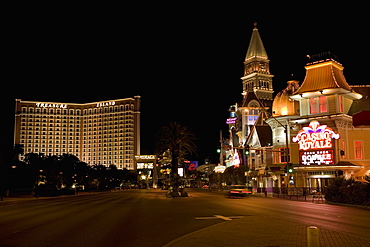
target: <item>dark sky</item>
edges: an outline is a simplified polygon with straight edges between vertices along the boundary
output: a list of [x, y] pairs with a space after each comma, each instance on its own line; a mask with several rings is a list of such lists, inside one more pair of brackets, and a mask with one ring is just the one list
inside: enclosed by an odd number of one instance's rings
[[12, 145], [14, 99], [69, 102], [87, 102], [130, 97], [142, 95], [142, 134], [141, 139], [142, 153], [152, 153], [155, 142], [155, 134], [161, 126], [176, 121], [188, 126], [196, 133], [200, 164], [206, 156], [214, 157], [220, 130], [228, 130], [225, 123], [230, 105], [241, 100], [243, 63], [255, 21], [269, 57], [275, 93], [283, 89], [291, 76], [302, 82], [305, 74], [306, 55], [329, 51], [337, 55], [345, 68], [344, 73], [349, 84], [370, 84], [367, 75], [369, 57], [368, 34], [369, 19], [365, 15], [366, 6], [356, 5], [336, 6], [332, 4], [327, 7], [322, 4], [310, 7], [308, 2], [300, 7], [285, 6], [277, 3], [272, 6], [262, 0], [260, 5], [240, 4], [184, 5], [179, 3], [171, 5], [146, 4], [110, 6], [50, 6], [39, 9], [33, 5], [31, 12], [26, 6], [10, 10], [4, 37], [6, 41], [6, 64], [3, 68], [2, 107], [4, 114], [0, 127], [2, 145]]

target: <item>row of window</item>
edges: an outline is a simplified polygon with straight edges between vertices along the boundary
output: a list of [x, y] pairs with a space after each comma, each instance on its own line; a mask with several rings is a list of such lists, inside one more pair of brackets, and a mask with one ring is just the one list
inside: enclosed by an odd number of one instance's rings
[[[96, 133], [97, 129], [99, 132], [97, 133], [101, 134], [102, 132], [101, 131], [104, 130], [103, 133], [107, 135], [107, 130], [109, 130], [108, 133], [111, 134], [113, 129], [114, 131], [115, 129], [114, 133], [119, 133], [130, 132], [130, 129], [132, 129], [135, 127], [131, 125], [127, 125], [123, 126], [120, 126], [99, 128], [95, 128], [83, 129], [84, 134], [85, 136], [87, 131], [87, 133], [91, 134], [91, 131], [94, 131], [94, 135], [96, 135]], [[65, 128], [68, 126], [63, 126], [62, 125], [63, 129], [60, 129], [61, 126], [52, 126], [48, 127], [48, 128], [46, 126], [41, 129], [38, 127], [34, 128], [30, 125], [28, 128], [29, 133], [31, 134], [31, 131], [35, 131], [38, 133], [39, 130], [44, 131], [41, 133], [44, 133], [49, 129], [49, 131], [58, 131], [67, 132], [67, 130], [70, 132], [80, 132], [79, 126], [74, 129], [73, 126], [69, 126], [70, 129]], [[21, 129], [22, 133], [26, 131], [27, 131], [27, 128], [23, 126]]]
[[[103, 125], [108, 125], [129, 124], [134, 124], [134, 120], [130, 119], [123, 120], [123, 118], [118, 120], [119, 119], [111, 120], [113, 119], [108, 120], [108, 119], [101, 120], [101, 119], [97, 121], [98, 120], [90, 121], [92, 120], [82, 122], [86, 125], [87, 123], [91, 124], [92, 123], [99, 123], [98, 127], [99, 126], [102, 126], [102, 122], [109, 122], [107, 123], [103, 123]], [[38, 123], [42, 122], [45, 126], [46, 123], [53, 124], [54, 122], [53, 120], [49, 120], [49, 121], [44, 120], [40, 121], [39, 119], [35, 119], [35, 121], [31, 120], [33, 119], [28, 119], [22, 118], [21, 121], [21, 123], [28, 123], [28, 125], [32, 125], [33, 122]], [[68, 122], [71, 124], [80, 124], [80, 121], [78, 120], [75, 121], [71, 120]], [[56, 120], [55, 123], [60, 124], [58, 123], [62, 123], [66, 124], [67, 122], [67, 120], [62, 121]]]
[[[126, 147], [125, 149], [129, 149], [134, 145], [132, 140], [130, 141], [124, 141], [123, 143], [121, 139], [119, 143], [115, 138], [114, 143], [111, 139], [107, 144], [107, 141], [103, 141], [103, 144], [99, 144], [95, 145], [96, 142], [94, 140], [93, 144], [94, 143], [93, 147], [102, 147], [121, 146], [120, 148], [121, 150], [123, 149], [122, 146], [127, 146]], [[37, 143], [41, 143], [45, 144], [47, 143], [51, 144], [55, 143], [58, 148], [58, 146], [59, 143], [66, 144], [74, 144], [78, 145], [76, 147], [78, 148], [79, 141], [63, 141], [61, 142], [57, 140], [54, 143], [54, 140], [50, 140], [47, 142], [44, 140], [40, 141], [40, 142], [37, 140], [28, 140], [28, 147], [31, 147], [32, 143], [35, 143], [35, 147], [38, 147]], [[86, 141], [83, 141], [83, 146], [85, 149], [86, 145]], [[89, 140], [88, 145], [89, 149], [91, 147], [91, 143]], [[26, 141], [25, 140], [21, 140], [21, 143], [26, 143]], [[101, 141], [97, 142], [100, 143], [101, 143]], [[45, 145], [42, 146], [45, 147]], [[50, 145], [49, 145], [50, 147], [52, 146]]]
[[[328, 111], [328, 103], [327, 96], [321, 96], [319, 97], [311, 98], [309, 99], [310, 107], [310, 114], [327, 113]], [[343, 100], [343, 96], [339, 95], [338, 94], [339, 112], [343, 112], [344, 111]]]
[[[67, 150], [65, 149], [49, 149], [48, 155], [61, 155], [67, 153]], [[47, 149], [40, 149], [36, 148], [32, 150], [30, 147], [28, 150], [27, 148], [28, 153], [33, 153], [31, 152], [38, 153], [46, 153], [47, 151]], [[69, 148], [68, 153], [72, 153], [76, 156], [79, 157], [80, 154], [78, 149], [76, 149], [76, 153], [75, 151], [74, 153], [72, 149], [70, 149]]]
[[[67, 146], [70, 148], [77, 148], [78, 150], [79, 146], [77, 142], [76, 145], [65, 145], [64, 146], [65, 142], [63, 142], [63, 145], [59, 145], [59, 141], [58, 143], [49, 145], [48, 147], [51, 148], [57, 148], [61, 147], [63, 148], [67, 148]], [[98, 145], [99, 148], [97, 149], [93, 148], [94, 153], [96, 150], [101, 151], [112, 151], [112, 145], [109, 145], [109, 148], [105, 148], [108, 146], [104, 145], [104, 148], [100, 148], [101, 146], [102, 145]], [[130, 150], [133, 150], [133, 145], [127, 145], [129, 146], [125, 146], [125, 150], [129, 150], [124, 152], [129, 153], [130, 153]], [[34, 148], [38, 148], [40, 146], [37, 144], [33, 144], [35, 145], [29, 144], [27, 144], [27, 147], [32, 148], [32, 145]], [[123, 147], [117, 148], [117, 147], [113, 149], [116, 150], [124, 150]], [[84, 148], [91, 148], [91, 145], [85, 146], [87, 145], [83, 145], [83, 149]], [[44, 145], [39, 145], [43, 148], [46, 148], [46, 145], [42, 144]], [[88, 152], [91, 152], [91, 149], [88, 149]], [[84, 153], [86, 150], [84, 149]], [[118, 145], [113, 145], [116, 146]], [[43, 143], [45, 143], [44, 141]], [[93, 146], [95, 147], [95, 145]]]
[[[133, 160], [122, 160], [116, 161], [118, 160], [110, 161], [112, 160], [107, 161], [105, 160], [101, 162], [102, 161], [97, 161], [85, 159], [83, 161], [88, 163], [91, 165], [103, 165], [107, 167], [110, 165], [115, 165], [120, 169], [122, 169], [124, 167], [127, 169], [133, 169], [134, 165], [134, 164]], [[123, 164], [125, 165], [122, 165]]]
[[23, 107], [22, 108], [22, 113], [26, 113], [47, 114], [55, 114], [72, 115], [76, 114], [77, 115], [81, 115], [81, 110], [83, 113], [83, 115], [92, 114], [99, 114], [116, 112], [129, 111], [133, 111], [134, 109], [134, 105], [132, 104], [127, 104], [125, 105], [115, 106], [95, 108], [84, 109], [83, 111], [80, 109], [61, 109], [45, 108]]
[[[114, 152], [115, 153], [110, 152], [96, 153], [86, 153], [85, 151], [84, 157], [94, 156], [93, 159], [102, 160], [106, 159], [107, 157], [110, 159], [111, 159], [111, 155], [120, 155], [119, 158], [121, 159], [126, 158], [124, 159], [129, 159], [133, 157], [133, 156], [132, 152], [128, 151], [125, 154], [127, 155], [123, 155], [123, 152], [118, 152], [120, 153]], [[35, 147], [34, 149], [30, 148], [28, 148], [28, 150], [31, 154], [32, 151], [37, 153], [38, 152], [44, 153], [48, 151], [49, 153], [58, 152], [60, 151], [65, 153], [68, 150], [68, 152], [72, 153], [73, 151], [73, 149], [69, 148], [71, 149], [67, 149], [64, 147], [61, 149], [57, 148], [51, 149], [53, 148], [46, 149], [48, 148], [41, 148]], [[81, 152], [77, 149], [75, 149], [76, 153], [77, 153]], [[115, 159], [117, 159], [117, 156], [114, 156]]]
[[[361, 140], [356, 140], [353, 142], [354, 152], [354, 158], [357, 159], [364, 159], [363, 141]], [[341, 140], [341, 145], [342, 155], [341, 155], [343, 159], [346, 159], [346, 145], [345, 140]]]
[[[125, 140], [121, 139], [117, 140], [117, 139], [100, 140], [96, 141], [94, 139], [93, 143], [105, 143], [102, 145], [107, 146], [105, 145], [114, 146], [133, 145], [133, 139], [126, 138]], [[33, 138], [35, 139], [29, 138], [28, 140], [24, 139], [22, 139], [21, 138], [20, 143], [39, 143], [38, 138]], [[69, 139], [69, 143], [72, 144], [72, 143], [79, 144], [78, 138], [77, 140], [70, 138]], [[43, 143], [46, 143], [46, 138], [40, 138], [42, 140], [39, 142]], [[49, 138], [49, 143], [53, 143], [54, 142], [54, 138]], [[56, 138], [55, 143], [59, 143], [59, 138]], [[84, 144], [86, 144], [86, 141], [83, 141]], [[92, 141], [88, 141], [89, 145], [91, 142]], [[64, 140], [66, 140], [66, 138], [61, 138]], [[64, 144], [67, 141], [63, 141]], [[22, 138], [24, 138], [23, 135]]]
[[[36, 125], [34, 129], [33, 126], [28, 126], [28, 129], [26, 126], [22, 126], [20, 130], [23, 131], [45, 131], [59, 131], [68, 132], [66, 131], [73, 132], [80, 132], [79, 126], [76, 126], [76, 128], [72, 127], [74, 126], [69, 126], [70, 129], [67, 129], [67, 126], [63, 125], [63, 126], [56, 125], [58, 126], [48, 126], [50, 127], [45, 126], [44, 125], [42, 129], [38, 128], [40, 127]], [[103, 129], [104, 131], [102, 132], [106, 133], [108, 129], [111, 134], [113, 129], [115, 134], [116, 133], [130, 132], [134, 127], [133, 125], [120, 125], [122, 126], [117, 126], [101, 127], [97, 128], [95, 127], [92, 129], [89, 125], [89, 129], [85, 129], [88, 127], [84, 127], [83, 131], [85, 135], [87, 131], [89, 133], [94, 130], [95, 135], [97, 130], [101, 132], [99, 132], [100, 134]]]
[[93, 119], [100, 119], [98, 120], [104, 119], [108, 119], [112, 120], [114, 118], [115, 120], [120, 119], [132, 119], [134, 118], [133, 113], [127, 112], [122, 112], [124, 113], [116, 114], [104, 114], [100, 115], [80, 116], [69, 116], [49, 115], [33, 115], [21, 114], [22, 119], [23, 118], [34, 119], [45, 119], [43, 120], [51, 119], [49, 120], [56, 119], [62, 119], [67, 120], [65, 119], [76, 120], [74, 119], [79, 120], [84, 119], [82, 120]]
[[[64, 124], [68, 121], [71, 123], [77, 122], [78, 124], [81, 119], [79, 117], [75, 118], [70, 117], [69, 119], [67, 118], [52, 117], [48, 118], [45, 117], [41, 118], [37, 116], [35, 117], [30, 117], [22, 116], [21, 118], [21, 122], [50, 122], [50, 123], [54, 122], [54, 121], [59, 123], [59, 122], [63, 121]], [[82, 119], [84, 123], [99, 122], [118, 121], [122, 121], [127, 120], [125, 121], [133, 122], [134, 118], [130, 115], [131, 116], [119, 117], [113, 117], [95, 118], [97, 117], [91, 118], [92, 117]]]

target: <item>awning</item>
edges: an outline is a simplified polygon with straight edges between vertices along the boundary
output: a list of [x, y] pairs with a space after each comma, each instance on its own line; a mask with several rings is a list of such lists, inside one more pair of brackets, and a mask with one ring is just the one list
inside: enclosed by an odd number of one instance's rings
[[345, 161], [341, 161], [334, 165], [318, 165], [302, 166], [294, 167], [294, 170], [301, 171], [310, 171], [329, 170], [343, 170], [358, 171], [364, 168], [363, 166], [353, 164], [353, 163]]

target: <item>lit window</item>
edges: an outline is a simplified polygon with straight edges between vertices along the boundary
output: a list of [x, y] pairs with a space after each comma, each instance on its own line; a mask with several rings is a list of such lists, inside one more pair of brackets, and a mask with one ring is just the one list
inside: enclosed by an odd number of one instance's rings
[[327, 105], [328, 107], [327, 100], [327, 96], [319, 96], [321, 97], [312, 98], [308, 99], [310, 100], [310, 114], [324, 113], [329, 111], [328, 110]]
[[354, 145], [355, 159], [363, 159], [363, 141], [354, 141]]
[[343, 112], [344, 111], [343, 104], [343, 98], [340, 94], [340, 96], [338, 96], [339, 102], [339, 112]]
[[246, 115], [246, 119], [245, 117], [247, 124], [248, 125], [254, 125], [258, 118], [258, 110], [250, 110], [248, 115]]
[[279, 148], [279, 159], [280, 163], [285, 163], [289, 162], [289, 155], [288, 157], [286, 150], [288, 149], [284, 148]]
[[319, 100], [320, 102], [320, 112], [323, 113], [328, 111], [327, 106], [327, 97], [325, 96], [320, 96]]
[[313, 114], [318, 113], [318, 109], [317, 98], [310, 98], [310, 113]]

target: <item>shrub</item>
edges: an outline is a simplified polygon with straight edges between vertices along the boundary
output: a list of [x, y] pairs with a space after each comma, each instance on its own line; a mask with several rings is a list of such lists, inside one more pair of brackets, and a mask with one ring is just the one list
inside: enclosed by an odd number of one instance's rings
[[341, 203], [361, 205], [370, 205], [370, 183], [363, 183], [355, 180], [351, 178], [346, 180], [344, 177], [338, 177], [333, 179], [328, 186], [325, 191], [325, 199], [328, 201]]

